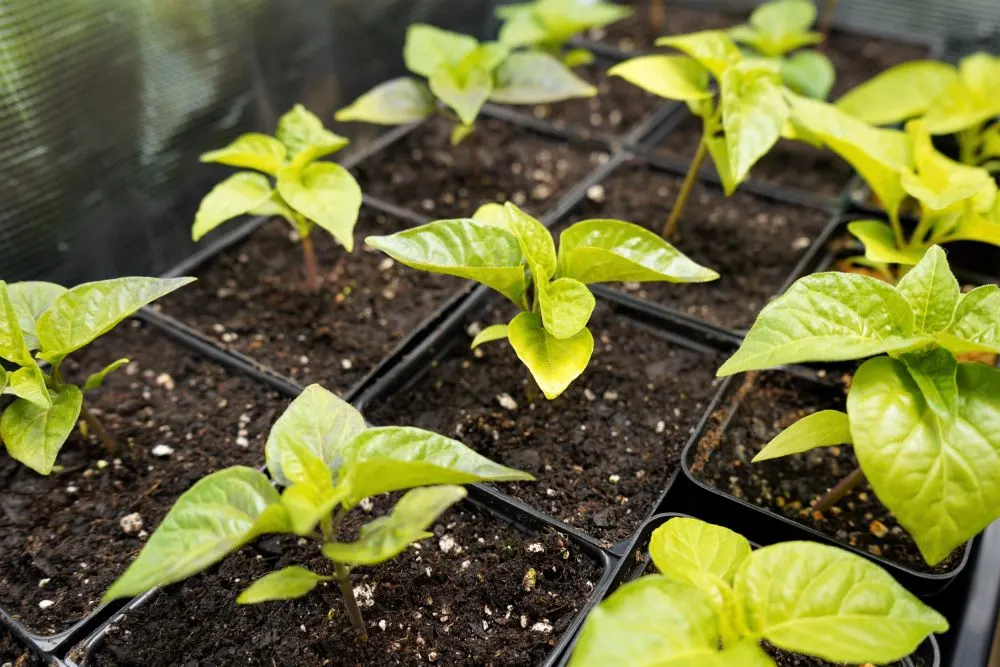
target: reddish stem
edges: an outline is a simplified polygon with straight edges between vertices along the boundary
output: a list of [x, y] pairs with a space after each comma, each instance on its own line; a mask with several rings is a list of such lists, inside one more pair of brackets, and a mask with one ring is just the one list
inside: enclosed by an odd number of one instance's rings
[[861, 469], [857, 468], [835, 486], [825, 495], [816, 501], [812, 507], [813, 511], [824, 512], [828, 510], [859, 485], [867, 479]]
[[303, 253], [305, 268], [305, 286], [308, 292], [316, 292], [318, 289], [318, 266], [314, 246], [311, 237], [307, 235], [301, 238], [301, 242]]
[[88, 409], [85, 405], [81, 405], [81, 415], [91, 432], [95, 434], [101, 442], [103, 447], [108, 455], [114, 455], [118, 449], [117, 441], [109, 434], [100, 422]]

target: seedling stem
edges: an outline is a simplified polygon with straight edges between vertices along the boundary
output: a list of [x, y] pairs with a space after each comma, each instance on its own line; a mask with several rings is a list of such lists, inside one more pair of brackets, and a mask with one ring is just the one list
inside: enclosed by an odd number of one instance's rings
[[824, 512], [828, 510], [832, 507], [850, 492], [867, 479], [860, 468], [856, 468], [853, 472], [842, 480], [814, 504], [812, 510], [820, 512]]
[[337, 564], [336, 567], [334, 577], [337, 581], [342, 593], [352, 625], [358, 633], [358, 641], [364, 643], [368, 641], [368, 635], [363, 618], [352, 588], [350, 578], [350, 571], [348, 566], [343, 564]]
[[662, 233], [663, 238], [668, 239], [673, 235], [698, 176], [700, 170], [708, 151], [707, 143], [703, 137], [699, 144], [695, 155], [683, 182], [681, 188]]
[[305, 266], [305, 286], [308, 292], [316, 292], [318, 289], [318, 266], [314, 246], [310, 235], [304, 235], [301, 239], [301, 243]]
[[89, 410], [85, 405], [81, 405], [81, 413], [89, 429], [96, 434], [105, 450], [107, 454], [112, 455], [116, 453], [118, 449], [117, 441], [107, 432], [99, 421]]

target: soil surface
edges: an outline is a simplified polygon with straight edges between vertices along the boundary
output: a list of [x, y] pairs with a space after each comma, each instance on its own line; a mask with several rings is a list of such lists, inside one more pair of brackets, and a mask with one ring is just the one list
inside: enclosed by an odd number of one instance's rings
[[0, 629], [0, 665], [8, 665], [12, 667], [41, 667], [43, 664], [40, 658], [33, 652], [23, 647], [19, 641], [8, 630]]
[[[727, 199], [712, 185], [700, 181], [695, 185], [676, 233], [669, 241], [694, 261], [718, 271], [720, 280], [699, 284], [644, 283], [624, 285], [626, 290], [647, 300], [673, 308], [716, 325], [736, 330], [749, 328], [761, 308], [783, 285], [810, 244], [827, 225], [827, 214], [818, 210], [776, 203], [746, 191], [739, 191]], [[600, 186], [591, 188], [586, 199], [566, 220], [570, 222], [593, 218], [612, 218], [630, 221], [660, 233], [683, 180], [634, 162], [620, 167]]]
[[912, 539], [877, 498], [867, 482], [846, 496], [826, 513], [812, 512], [810, 505], [854, 470], [858, 464], [850, 446], [822, 448], [802, 454], [751, 464], [752, 457], [777, 434], [806, 415], [825, 409], [844, 410], [849, 374], [827, 375], [817, 383], [784, 372], [771, 372], [758, 376], [746, 375], [737, 395], [745, 392], [745, 398], [724, 433], [719, 430], [734, 401], [718, 409], [716, 426], [708, 430], [700, 442], [692, 470], [697, 477], [717, 488], [820, 531], [843, 543], [921, 572], [941, 573], [951, 571], [960, 561], [964, 549], [958, 549], [941, 564], [931, 567], [926, 564]]
[[[393, 561], [355, 571], [353, 582], [370, 637], [366, 645], [356, 644], [337, 584], [324, 584], [301, 599], [238, 607], [234, 600], [251, 581], [290, 564], [303, 565], [327, 574], [331, 566], [314, 545], [299, 546], [288, 536], [268, 538], [232, 556], [208, 572], [171, 587], [115, 625], [107, 642], [87, 665], [152, 667], [162, 665], [404, 665], [423, 664], [495, 666], [540, 664], [581, 609], [602, 574], [599, 565], [558, 532], [528, 537], [507, 523], [466, 503], [446, 513], [433, 528], [434, 536], [410, 548]], [[375, 514], [388, 506], [377, 500]]]
[[196, 328], [223, 346], [245, 354], [303, 384], [319, 382], [332, 391], [345, 392], [375, 368], [402, 340], [460, 290], [471, 288], [470, 282], [407, 268], [364, 244], [365, 236], [391, 234], [406, 228], [404, 221], [364, 208], [355, 230], [355, 251], [349, 254], [329, 235], [318, 229], [312, 235], [322, 278], [318, 293], [308, 293], [303, 284], [303, 264], [300, 245], [290, 239], [291, 228], [282, 220], [274, 220], [253, 232], [245, 242], [214, 257], [198, 274], [199, 281], [158, 302], [163, 311]]
[[[538, 482], [501, 485], [503, 491], [610, 544], [627, 537], [650, 512], [677, 465], [680, 452], [716, 387], [715, 373], [720, 357], [696, 352], [667, 341], [623, 317], [616, 316], [600, 301], [589, 325], [595, 339], [594, 355], [586, 371], [558, 399], [546, 401], [506, 341], [485, 345], [475, 352], [468, 350], [469, 339], [460, 334], [453, 348], [411, 387], [373, 402], [364, 410], [373, 423], [412, 425], [455, 437], [487, 457], [534, 474]], [[466, 323], [478, 328], [509, 320], [514, 311], [498, 304], [499, 299]]]
[[[511, 201], [535, 216], [544, 214], [579, 181], [596, 167], [608, 159], [607, 153], [546, 138], [507, 122], [484, 118], [479, 121], [477, 131], [456, 148], [449, 143], [452, 122], [436, 116], [354, 169], [365, 193], [436, 219], [470, 216], [484, 203]], [[476, 164], [470, 169], [470, 155], [477, 155]]]
[[[841, 663], [831, 663], [818, 658], [789, 653], [765, 644], [765, 649], [775, 660], [780, 667], [849, 667]], [[917, 656], [909, 661], [894, 662], [884, 667], [931, 667], [922, 657]]]
[[[3, 455], [0, 467], [0, 604], [39, 635], [64, 630], [74, 621], [95, 609], [105, 590], [126, 567], [146, 541], [144, 532], [125, 533], [121, 520], [138, 512], [145, 532], [154, 529], [180, 493], [206, 474], [233, 464], [261, 465], [266, 432], [286, 403], [262, 387], [201, 360], [167, 340], [162, 334], [131, 321], [101, 338], [62, 366], [69, 380], [80, 379], [125, 353], [132, 355], [130, 365], [109, 376], [104, 387], [87, 395], [86, 404], [118, 441], [122, 451], [109, 456], [95, 439], [75, 431], [56, 462], [63, 469], [44, 478]], [[157, 445], [166, 449], [152, 454]]]

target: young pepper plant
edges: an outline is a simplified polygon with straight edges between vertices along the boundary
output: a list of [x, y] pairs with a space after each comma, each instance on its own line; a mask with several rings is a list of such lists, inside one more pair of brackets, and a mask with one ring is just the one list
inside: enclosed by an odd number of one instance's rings
[[555, 399], [585, 370], [595, 345], [587, 325], [596, 301], [587, 284], [619, 281], [693, 283], [718, 279], [718, 274], [692, 261], [654, 233], [634, 224], [616, 220], [586, 220], [572, 225], [561, 233], [558, 254], [551, 233], [541, 223], [512, 204], [484, 204], [471, 219], [440, 220], [388, 236], [369, 236], [365, 242], [412, 268], [470, 279], [492, 288], [513, 302], [522, 311], [507, 324], [496, 324], [481, 331], [472, 342], [473, 349], [484, 342], [507, 339], [548, 399]]
[[763, 309], [737, 352], [717, 371], [719, 376], [789, 364], [867, 359], [854, 375], [847, 398], [847, 413], [827, 409], [807, 416], [776, 437], [756, 455], [755, 461], [804, 452], [817, 447], [852, 444], [860, 467], [813, 507], [823, 512], [866, 478], [877, 496], [913, 538], [928, 564], [935, 565], [1000, 515], [1000, 370], [980, 364], [958, 362], [955, 354], [973, 352], [1000, 353], [1000, 288], [989, 284], [962, 295], [942, 249], [936, 245], [894, 286], [867, 276], [845, 273], [822, 273], [802, 278]]
[[701, 665], [717, 667], [775, 667], [776, 663], [760, 644], [763, 639], [773, 647], [839, 664], [888, 664], [909, 656], [928, 635], [948, 631], [947, 620], [905, 589], [878, 565], [838, 548], [805, 541], [785, 542], [753, 550], [749, 542], [737, 532], [694, 519], [677, 517], [667, 521], [653, 532], [648, 552], [659, 571], [625, 584], [588, 615], [569, 663], [570, 667], [601, 667], [614, 664], [647, 665]]
[[631, 16], [634, 10], [625, 6], [600, 0], [535, 0], [531, 2], [502, 6], [496, 9], [496, 16], [504, 21], [499, 33], [499, 42], [511, 48], [532, 47], [561, 59], [566, 66], [571, 68], [592, 63], [594, 59], [593, 54], [583, 48], [567, 49], [568, 42], [580, 33], [593, 28], [603, 27]]
[[397, 125], [422, 120], [439, 112], [456, 122], [451, 135], [451, 145], [458, 145], [475, 131], [475, 123], [482, 107], [488, 101], [509, 104], [539, 104], [593, 96], [597, 90], [578, 77], [556, 57], [538, 51], [514, 52], [501, 42], [481, 42], [472, 37], [423, 24], [414, 24], [408, 29], [404, 49], [404, 59], [408, 71], [426, 78], [427, 82], [411, 77], [401, 77], [382, 83], [336, 113], [337, 121], [359, 121], [387, 125]]
[[[698, 147], [663, 231], [663, 236], [668, 239], [675, 230], [705, 157], [710, 154], [728, 197], [747, 177], [752, 166], [771, 149], [781, 136], [790, 112], [783, 94], [784, 89], [775, 64], [758, 58], [746, 58], [728, 34], [722, 31], [705, 31], [658, 39], [656, 45], [673, 47], [687, 55], [650, 55], [633, 58], [612, 68], [609, 72], [661, 97], [686, 102], [693, 113], [703, 120], [703, 132]], [[718, 93], [709, 85], [712, 77], [718, 82]]]
[[84, 404], [84, 392], [101, 387], [107, 375], [128, 363], [128, 358], [119, 359], [90, 375], [81, 386], [66, 381], [62, 374], [62, 363], [68, 355], [83, 348], [149, 303], [191, 282], [194, 278], [163, 279], [140, 277], [129, 277], [82, 284], [70, 289], [48, 282], [22, 282], [10, 284], [0, 281], [0, 356], [16, 369], [0, 368], [0, 388], [3, 394], [15, 396], [0, 415], [0, 436], [10, 456], [40, 474], [49, 475], [60, 451], [82, 415], [87, 427], [97, 435], [108, 452], [114, 454], [118, 445]]
[[[283, 489], [280, 493], [262, 472], [239, 465], [208, 475], [182, 494], [131, 566], [107, 591], [104, 601], [131, 596], [194, 576], [263, 534], [291, 534], [316, 541], [321, 553], [331, 562], [331, 574], [320, 574], [300, 566], [289, 566], [260, 578], [236, 599], [240, 605], [302, 597], [324, 582], [337, 582], [352, 624], [362, 642], [367, 639], [367, 629], [351, 587], [351, 573], [356, 567], [380, 564], [399, 555], [411, 544], [433, 535], [426, 530], [446, 509], [467, 495], [461, 484], [534, 479], [530, 475], [492, 462], [456, 441], [421, 429], [406, 427], [367, 428], [359, 411], [318, 385], [308, 386], [273, 425], [266, 444], [267, 471]], [[343, 519], [366, 498], [407, 489], [390, 513], [362, 525], [355, 541], [341, 542], [339, 534]]]
[[338, 164], [317, 160], [340, 150], [348, 144], [348, 140], [325, 129], [319, 119], [301, 105], [296, 106], [280, 118], [274, 137], [259, 133], [250, 133], [241, 136], [228, 146], [202, 155], [200, 160], [255, 170], [238, 172], [217, 185], [201, 202], [192, 229], [192, 237], [196, 241], [226, 221], [246, 214], [282, 217], [296, 231], [302, 247], [305, 270], [305, 287], [310, 291], [318, 290], [318, 267], [311, 235], [316, 225], [328, 232], [349, 251], [353, 250], [353, 233], [362, 200], [360, 187], [348, 171]]

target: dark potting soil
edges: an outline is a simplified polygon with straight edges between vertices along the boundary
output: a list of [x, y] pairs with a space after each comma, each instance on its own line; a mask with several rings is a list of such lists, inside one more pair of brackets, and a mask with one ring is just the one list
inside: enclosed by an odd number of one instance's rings
[[365, 236], [396, 233], [407, 226], [402, 220], [363, 207], [355, 232], [355, 251], [349, 254], [329, 235], [318, 229], [312, 234], [322, 280], [318, 293], [310, 293], [304, 288], [301, 246], [290, 239], [290, 228], [284, 221], [273, 220], [252, 233], [245, 242], [214, 257], [199, 273], [199, 281], [159, 302], [163, 311], [196, 328], [217, 341], [305, 384], [316, 381], [333, 391], [344, 392], [370, 372], [408, 334], [461, 289], [469, 289], [469, 282], [410, 269], [364, 244]]
[[[544, 214], [580, 180], [608, 157], [607, 153], [545, 138], [510, 123], [494, 119], [480, 119], [476, 133], [455, 148], [449, 142], [452, 122], [440, 117], [435, 117], [359, 165], [355, 171], [365, 193], [436, 219], [470, 216], [484, 203], [511, 201], [536, 217]], [[478, 155], [477, 165], [470, 169], [470, 154]]]
[[820, 531], [843, 543], [921, 572], [943, 573], [952, 570], [960, 562], [963, 549], [958, 549], [941, 564], [931, 567], [926, 564], [912, 539], [877, 498], [867, 482], [847, 495], [826, 513], [813, 512], [810, 505], [857, 468], [857, 461], [850, 446], [823, 448], [770, 461], [751, 463], [753, 456], [777, 434], [804, 416], [823, 409], [844, 409], [849, 374], [826, 375], [819, 383], [781, 372], [769, 372], [759, 376], [747, 375], [736, 393], [746, 395], [725, 431], [719, 429], [734, 401], [720, 408], [713, 417], [715, 424], [707, 430], [699, 443], [692, 470], [696, 477], [721, 490]]
[[[610, 544], [627, 537], [648, 514], [677, 466], [679, 454], [714, 390], [718, 356], [693, 351], [670, 342], [614, 313], [600, 301], [589, 325], [595, 340], [595, 351], [587, 370], [559, 398], [548, 402], [506, 341], [485, 345], [475, 352], [468, 349], [470, 339], [461, 334], [442, 360], [434, 364], [413, 386], [373, 402], [364, 412], [375, 423], [412, 425], [433, 430], [460, 440], [487, 457], [533, 474], [538, 482], [501, 485], [501, 490]], [[482, 327], [509, 320], [513, 312], [497, 301], [467, 320], [467, 325]]]
[[[818, 658], [789, 653], [765, 644], [765, 649], [775, 660], [780, 667], [848, 667], [841, 663], [831, 663]], [[883, 667], [931, 667], [922, 657], [916, 656], [908, 662], [895, 662]]]
[[[783, 285], [810, 244], [825, 227], [828, 215], [818, 210], [776, 203], [746, 191], [738, 191], [728, 199], [711, 184], [700, 182], [695, 185], [676, 233], [669, 241], [692, 259], [717, 271], [721, 276], [719, 280], [701, 284], [646, 283], [625, 285], [626, 290], [641, 297], [729, 329], [749, 328], [761, 308]], [[604, 183], [589, 190], [587, 197], [567, 219], [567, 223], [593, 218], [613, 218], [629, 221], [660, 233], [683, 179], [650, 169], [636, 161], [618, 168]]]
[[9, 665], [12, 667], [40, 667], [44, 664], [39, 657], [32, 651], [24, 647], [16, 637], [6, 629], [0, 629], [0, 665]]
[[370, 636], [366, 645], [357, 644], [336, 583], [324, 584], [301, 599], [242, 606], [234, 604], [239, 593], [258, 577], [294, 563], [328, 574], [331, 566], [314, 545], [296, 546], [296, 539], [286, 536], [267, 539], [230, 557], [206, 573], [170, 587], [114, 625], [107, 642], [97, 650], [90, 665], [151, 667], [163, 665], [404, 665], [423, 664], [494, 666], [538, 664], [544, 659], [583, 606], [601, 575], [600, 566], [559, 533], [530, 536], [467, 503], [447, 512], [433, 528], [434, 536], [415, 545], [390, 562], [357, 570], [352, 580]]
[[285, 405], [276, 395], [243, 377], [230, 374], [168, 341], [163, 335], [130, 320], [63, 364], [68, 378], [82, 381], [86, 375], [127, 353], [133, 362], [108, 377], [105, 387], [87, 394], [87, 405], [119, 442], [120, 452], [109, 456], [94, 437], [85, 438], [76, 430], [56, 461], [62, 470], [44, 478], [3, 455], [0, 464], [0, 605], [38, 634], [61, 631], [97, 606], [103, 593], [142, 547], [147, 536], [132, 525], [128, 534], [121, 520], [130, 515], [133, 523], [141, 517], [143, 531], [152, 532], [177, 497], [205, 474], [233, 464], [260, 465], [267, 430]]
[[[588, 36], [592, 39], [605, 43], [627, 53], [653, 49], [653, 44], [657, 35], [653, 35], [649, 14], [650, 0], [632, 0], [624, 4], [633, 5], [634, 12], [632, 16], [603, 28], [591, 30]], [[733, 26], [742, 21], [742, 17], [718, 11], [708, 11], [665, 5], [664, 9], [662, 35], [683, 34], [705, 30], [722, 30]]]

